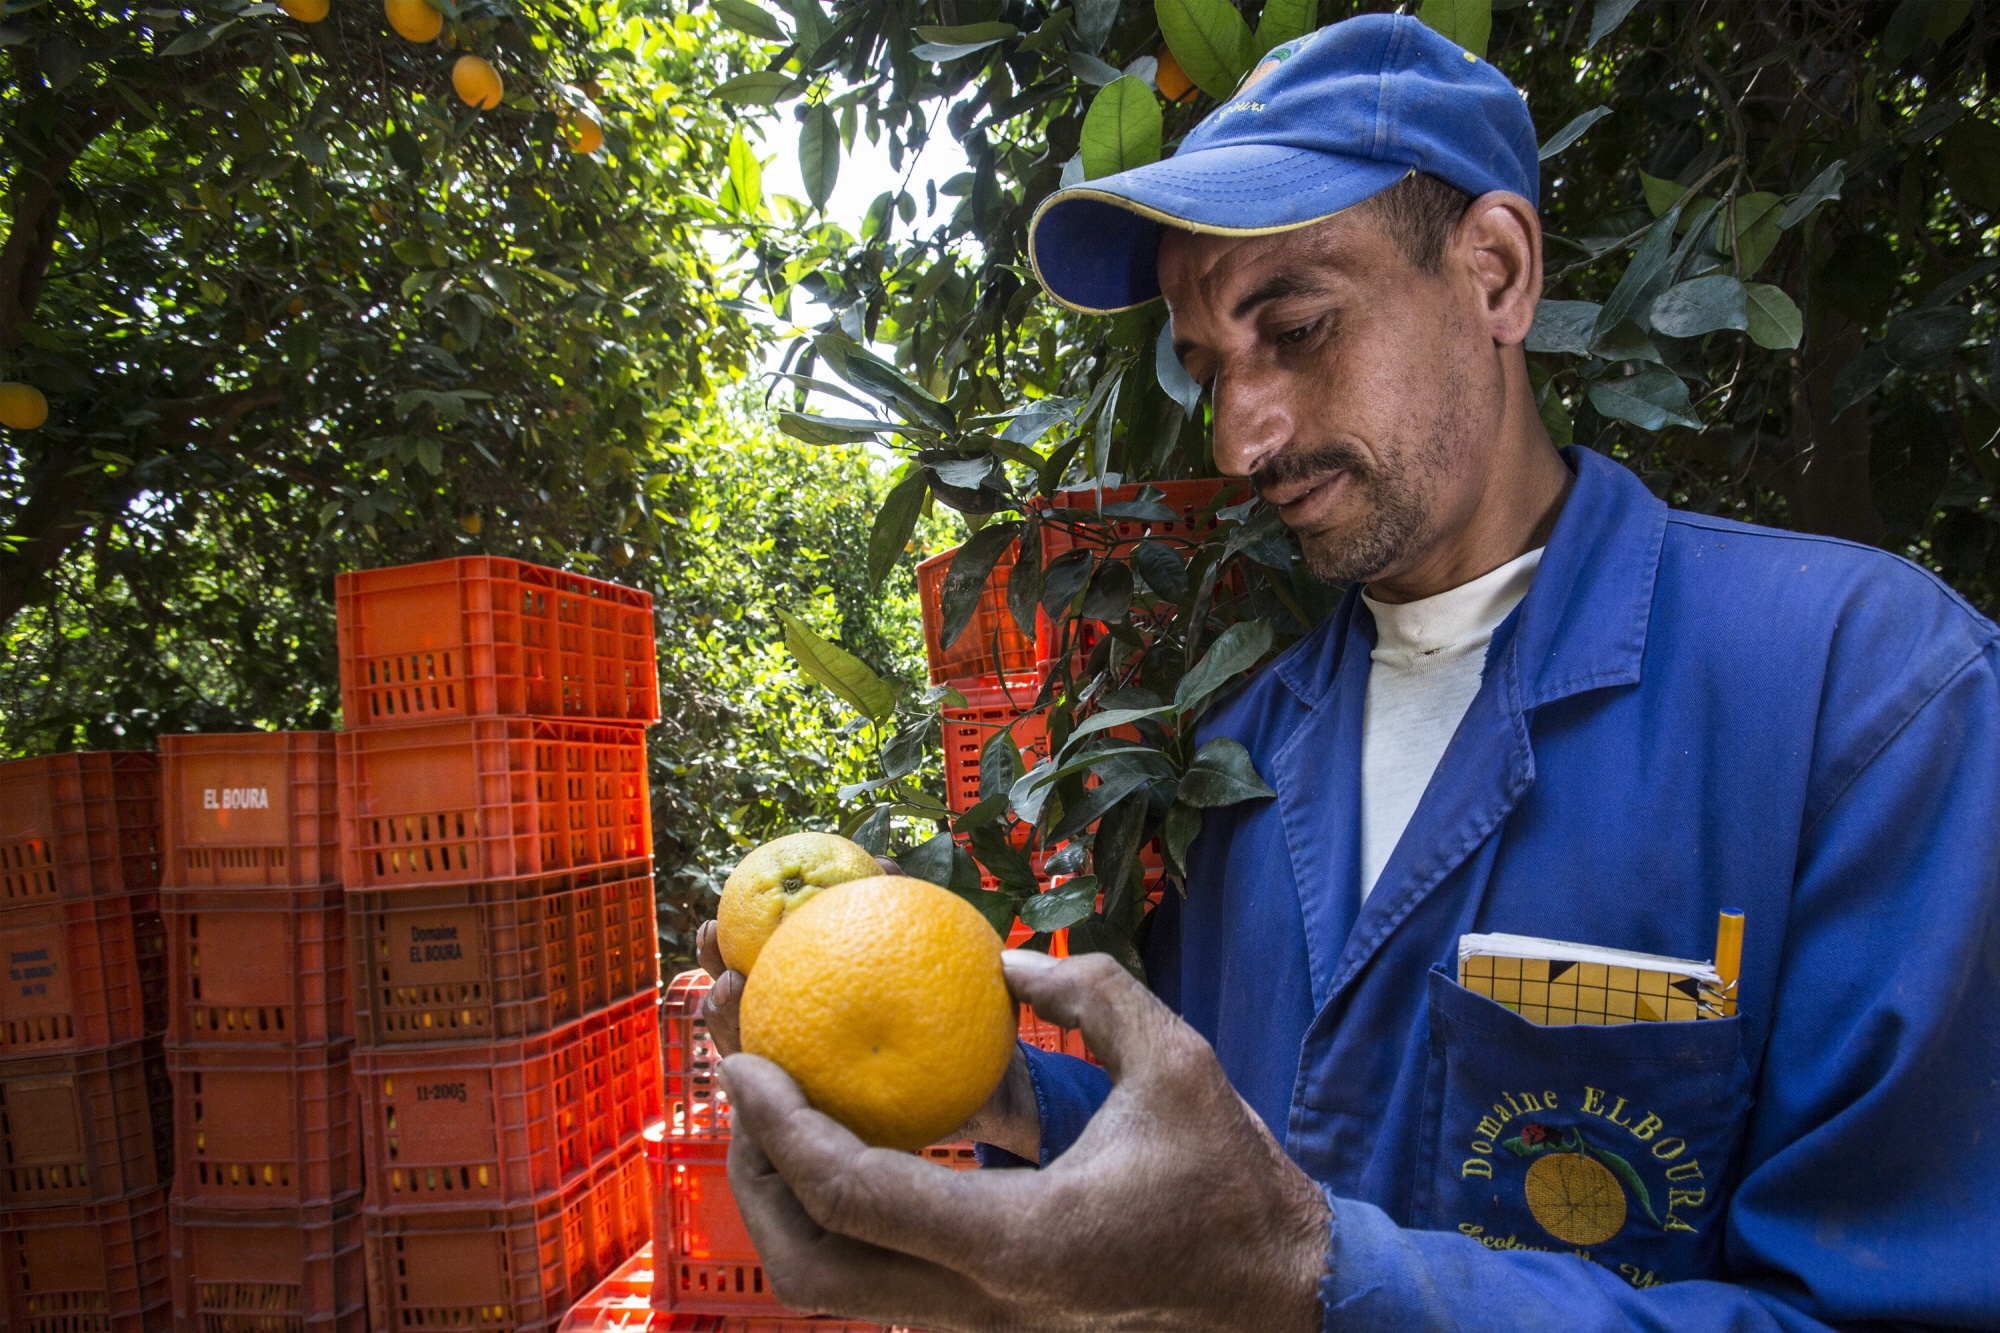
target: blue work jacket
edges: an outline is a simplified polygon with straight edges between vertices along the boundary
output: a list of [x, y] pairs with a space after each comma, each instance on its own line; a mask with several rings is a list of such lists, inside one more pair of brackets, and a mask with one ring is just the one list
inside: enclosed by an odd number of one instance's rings
[[[1209, 813], [1191, 852], [1186, 900], [1167, 894], [1146, 944], [1151, 985], [1211, 1043], [1229, 1079], [1332, 1202], [1331, 1261], [1323, 1292], [1327, 1330], [2000, 1328], [2000, 656], [1995, 627], [1924, 570], [1872, 548], [1669, 510], [1620, 465], [1587, 450], [1565, 452], [1577, 479], [1525, 599], [1494, 636], [1480, 689], [1365, 905], [1357, 886], [1361, 729], [1374, 625], [1356, 594], [1213, 713], [1201, 731], [1245, 744], [1276, 796]], [[1719, 909], [1747, 914], [1738, 1017], [1616, 1026], [1539, 1026], [1456, 984], [1456, 945], [1465, 932], [1508, 932], [1693, 959], [1712, 958]], [[1031, 1053], [1046, 1160], [1067, 1148], [1109, 1089], [1102, 1071], [1066, 1057]]]

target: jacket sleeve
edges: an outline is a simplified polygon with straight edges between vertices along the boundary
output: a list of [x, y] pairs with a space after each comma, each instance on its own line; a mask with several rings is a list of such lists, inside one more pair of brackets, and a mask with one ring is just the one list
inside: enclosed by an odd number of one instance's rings
[[1087, 1061], [1066, 1054], [1046, 1052], [1023, 1041], [1021, 1048], [1026, 1056], [1041, 1125], [1040, 1161], [1033, 1164], [994, 1145], [978, 1144], [974, 1147], [983, 1168], [1045, 1166], [1070, 1148], [1110, 1093], [1112, 1082], [1103, 1069]]
[[2000, 1327], [2000, 1132], [2000, 818], [2000, 677], [1992, 644], [1909, 707], [1876, 709], [1835, 698], [1846, 719], [1821, 730], [1823, 785], [1807, 816], [1775, 1000], [1724, 1245], [1729, 1281], [1687, 1281], [1635, 1290], [1609, 1271], [1567, 1256], [1490, 1250], [1461, 1235], [1400, 1229], [1372, 1205], [1335, 1198], [1328, 1274], [1323, 1287], [1326, 1330], [1802, 1330], [1831, 1328]]

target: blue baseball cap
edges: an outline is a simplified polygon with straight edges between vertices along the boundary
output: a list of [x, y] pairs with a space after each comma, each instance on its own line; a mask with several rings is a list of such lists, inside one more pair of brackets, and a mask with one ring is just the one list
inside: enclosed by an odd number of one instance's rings
[[1042, 203], [1030, 224], [1029, 255], [1040, 282], [1059, 303], [1086, 313], [1111, 313], [1142, 305], [1160, 294], [1155, 262], [1163, 227], [1229, 236], [1257, 236], [1303, 228], [1362, 202], [1416, 171], [1427, 172], [1476, 197], [1493, 190], [1511, 191], [1538, 205], [1539, 169], [1535, 128], [1520, 94], [1497, 69], [1410, 16], [1370, 14], [1335, 23], [1273, 49], [1245, 77], [1234, 94], [1190, 131], [1173, 157], [1057, 191]]

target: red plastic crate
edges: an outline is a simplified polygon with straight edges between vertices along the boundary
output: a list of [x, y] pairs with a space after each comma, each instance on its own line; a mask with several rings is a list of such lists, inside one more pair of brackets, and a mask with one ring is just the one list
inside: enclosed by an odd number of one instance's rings
[[158, 1038], [113, 1047], [0, 1062], [0, 1207], [23, 1208], [102, 1202], [167, 1184], [172, 1174], [171, 1090]]
[[447, 1210], [520, 1204], [565, 1187], [637, 1140], [643, 1127], [659, 1116], [660, 1082], [655, 989], [620, 1004], [546, 1034], [523, 1039], [451, 1046], [355, 1050], [353, 1060], [361, 1104], [369, 1209]]
[[44, 1051], [81, 1050], [130, 1042], [162, 1031], [168, 1011], [164, 932], [157, 893], [150, 892], [45, 902], [0, 913], [0, 948], [6, 955], [7, 974], [0, 992], [0, 1056], [13, 1057]]
[[171, 1272], [174, 1324], [179, 1333], [366, 1333], [367, 1289], [358, 1196], [314, 1207], [237, 1210], [200, 1208], [174, 1200], [170, 1209]]
[[169, 1040], [176, 1045], [313, 1046], [350, 1037], [346, 895], [337, 884], [299, 888], [237, 889], [168, 889], [161, 894], [167, 926], [170, 995]]
[[598, 579], [496, 557], [464, 557], [435, 562], [345, 573], [335, 579], [344, 726], [351, 730], [394, 722], [452, 717], [548, 717], [651, 725], [659, 716], [652, 595]]
[[372, 1328], [397, 1333], [449, 1328], [464, 1333], [555, 1333], [567, 1310], [648, 1240], [650, 1205], [645, 1166], [637, 1142], [572, 1186], [515, 1207], [444, 1212], [368, 1212], [364, 1218]]
[[361, 1191], [362, 1177], [348, 1044], [278, 1049], [240, 1046], [169, 1048], [166, 1056], [173, 1085], [177, 1168], [172, 1193], [175, 1202], [209, 1208], [299, 1207], [327, 1204]]
[[656, 1311], [650, 1305], [654, 1284], [654, 1245], [648, 1244], [602, 1281], [564, 1316], [558, 1333], [895, 1333], [880, 1326], [826, 1318], [749, 1318]]
[[[1034, 640], [1020, 630], [1007, 606], [1007, 585], [1016, 559], [1012, 550], [1002, 556], [989, 576], [970, 621], [949, 649], [942, 647], [942, 585], [959, 548], [954, 548], [920, 562], [916, 571], [921, 617], [931, 682], [974, 680], [1033, 670], [1036, 653]], [[996, 630], [999, 637], [997, 661], [993, 645]]]
[[535, 1036], [658, 985], [652, 866], [644, 860], [572, 873], [476, 884], [348, 893], [348, 921], [355, 972], [356, 1027], [362, 1042], [370, 1047]]
[[965, 707], [945, 707], [942, 711], [942, 740], [947, 803], [954, 813], [964, 813], [979, 801], [980, 757], [986, 744], [1003, 728], [1009, 728], [1028, 768], [1047, 756], [1045, 715], [1025, 712], [1036, 700], [1039, 681], [1031, 675], [978, 684], [962, 683], [957, 687], [966, 700]]
[[65, 899], [157, 889], [160, 881], [158, 781], [158, 756], [151, 752], [78, 752], [0, 762], [0, 908]]
[[3, 1325], [12, 1333], [157, 1333], [166, 1326], [170, 1313], [167, 1204], [164, 1191], [157, 1189], [102, 1204], [43, 1208], [0, 1213], [0, 1283], [4, 1283]]
[[252, 732], [233, 734], [168, 735], [160, 737], [162, 798], [163, 882], [169, 887], [284, 887], [336, 883], [340, 878], [338, 808], [333, 732]]
[[652, 851], [645, 746], [637, 728], [531, 720], [479, 719], [338, 733], [344, 881], [350, 890], [477, 882], [544, 874], [650, 858]]
[[[1125, 519], [1111, 520], [1108, 532], [1094, 523], [1072, 529], [1057, 521], [1045, 525], [1041, 536], [1045, 564], [1073, 549], [1088, 548], [1102, 555], [1128, 556], [1142, 539], [1152, 539], [1182, 551], [1214, 528], [1213, 511], [1250, 498], [1248, 482], [1236, 478], [1147, 483], [1164, 493], [1159, 503], [1188, 517], [1184, 521], [1172, 522]], [[1060, 644], [1047, 614], [1038, 611], [1034, 659], [1035, 669], [1043, 678], [1056, 663]], [[1055, 510], [1096, 511], [1100, 505], [1099, 491], [1088, 488], [1055, 493], [1052, 504]], [[1079, 663], [1104, 634], [1102, 622], [1080, 622], [1070, 649]], [[1101, 504], [1130, 503], [1139, 499], [1143, 483], [1103, 489]], [[1244, 590], [1240, 572], [1230, 571], [1223, 588], [1238, 594]]]

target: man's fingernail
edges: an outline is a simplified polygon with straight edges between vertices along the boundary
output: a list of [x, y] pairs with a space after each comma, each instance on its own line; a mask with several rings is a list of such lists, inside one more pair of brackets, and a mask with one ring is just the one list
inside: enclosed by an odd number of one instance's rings
[[1009, 949], [1002, 952], [1003, 967], [1015, 970], [1036, 971], [1045, 971], [1056, 966], [1059, 961], [1043, 953], [1031, 950], [1017, 949]]

